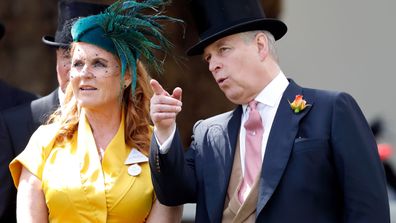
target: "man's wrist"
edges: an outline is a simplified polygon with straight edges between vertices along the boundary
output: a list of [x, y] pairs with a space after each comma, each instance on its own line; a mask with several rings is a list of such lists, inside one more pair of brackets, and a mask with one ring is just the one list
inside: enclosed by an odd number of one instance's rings
[[170, 135], [162, 141], [159, 141], [158, 134], [157, 136], [158, 131], [159, 130], [154, 127], [154, 134], [156, 141], [159, 146], [159, 149], [161, 154], [165, 154], [169, 151], [171, 143], [172, 143], [176, 130], [176, 125], [174, 125], [172, 130], [171, 131]]
[[160, 145], [164, 143], [172, 134], [174, 131], [176, 127], [176, 124], [173, 124], [172, 126], [166, 129], [160, 129], [155, 126], [154, 127], [154, 132], [158, 142], [159, 142]]

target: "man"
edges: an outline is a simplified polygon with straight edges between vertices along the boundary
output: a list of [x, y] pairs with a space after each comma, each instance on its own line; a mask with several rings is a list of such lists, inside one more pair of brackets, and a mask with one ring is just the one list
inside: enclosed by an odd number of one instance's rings
[[97, 14], [103, 11], [108, 6], [85, 2], [64, 0], [59, 2], [58, 7], [58, 25], [55, 37], [45, 36], [41, 39], [45, 44], [56, 49], [56, 68], [59, 87], [48, 95], [23, 105], [4, 111], [2, 119], [0, 116], [0, 142], [1, 152], [0, 157], [1, 161], [0, 172], [0, 195], [1, 199], [0, 208], [0, 222], [16, 222], [15, 210], [16, 206], [16, 189], [12, 182], [11, 176], [8, 169], [8, 165], [12, 159], [18, 155], [25, 147], [34, 131], [42, 124], [44, 124], [49, 115], [58, 108], [64, 96], [64, 92], [69, 81], [69, 73], [71, 61], [68, 48], [72, 40], [70, 32], [73, 18]]
[[17, 88], [8, 84], [2, 80], [0, 80], [0, 97], [2, 98], [0, 104], [0, 111], [2, 111], [15, 106], [22, 104], [27, 103], [33, 100], [37, 99], [37, 96], [31, 93]]
[[345, 93], [325, 91], [300, 87], [293, 81], [287, 79], [278, 65], [274, 45], [287, 31], [286, 25], [278, 20], [266, 18], [256, 0], [241, 1], [237, 0], [218, 1], [200, 0], [192, 3], [201, 40], [188, 50], [187, 55], [202, 55], [219, 87], [230, 101], [238, 105], [235, 110], [195, 123], [192, 145], [184, 152], [176, 126], [176, 116], [181, 110], [181, 89], [177, 88], [169, 95], [155, 79], [150, 82], [155, 93], [151, 101], [151, 117], [155, 126], [150, 155], [153, 182], [157, 197], [164, 205], [179, 205], [185, 203], [196, 203], [196, 223], [233, 222], [298, 223], [349, 222], [390, 222], [389, 211], [384, 173], [378, 155], [375, 141], [363, 114], [353, 98]]
[[[25, 103], [29, 102], [37, 98], [38, 97], [33, 94], [19, 89], [9, 85], [5, 82], [2, 80], [0, 80], [0, 97], [2, 98], [0, 101], [0, 111], [9, 108]], [[0, 22], [0, 41], [4, 35], [5, 31], [5, 29], [4, 25]]]
[[[22, 104], [27, 103], [37, 98], [34, 94], [24, 91], [9, 85], [0, 79], [0, 97], [2, 98], [0, 101], [0, 111]], [[4, 169], [4, 173], [0, 173], [0, 196], [2, 199], [6, 199], [8, 195], [8, 191], [4, 190], [7, 189], [6, 182], [10, 182], [10, 177], [8, 171], [8, 164], [10, 155], [8, 150], [9, 146], [8, 141], [9, 141], [5, 133], [3, 118], [0, 112], [0, 141], [5, 143], [1, 143], [0, 154], [0, 168]], [[7, 222], [4, 220], [9, 219], [10, 216], [15, 215], [15, 211], [11, 210], [11, 214], [8, 208], [9, 208], [8, 201], [7, 204], [0, 204], [0, 222]], [[4, 36], [5, 28], [1, 22], [0, 25], [0, 39]]]

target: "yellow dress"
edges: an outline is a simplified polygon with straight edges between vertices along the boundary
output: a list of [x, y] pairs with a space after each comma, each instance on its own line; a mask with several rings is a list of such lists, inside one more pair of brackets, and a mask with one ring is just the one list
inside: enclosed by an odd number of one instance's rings
[[25, 150], [11, 162], [10, 169], [15, 185], [18, 186], [22, 165], [40, 179], [49, 213], [49, 222], [60, 222], [145, 222], [155, 199], [148, 162], [138, 164], [142, 169], [141, 173], [135, 177], [128, 174], [128, 166], [124, 163], [131, 150], [125, 143], [124, 136], [124, 118], [122, 118], [121, 124], [115, 136], [106, 149], [101, 164], [89, 123], [82, 111], [78, 129], [73, 138], [62, 145], [54, 143], [54, 136], [57, 128], [54, 124], [42, 126], [34, 133]]

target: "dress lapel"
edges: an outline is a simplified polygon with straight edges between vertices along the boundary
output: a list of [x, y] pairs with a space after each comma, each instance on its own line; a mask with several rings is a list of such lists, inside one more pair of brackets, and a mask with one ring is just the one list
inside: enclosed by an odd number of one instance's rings
[[307, 107], [302, 111], [298, 113], [294, 113], [289, 105], [289, 101], [292, 102], [297, 94], [302, 94], [309, 104], [313, 105], [313, 98], [308, 95], [303, 95], [303, 90], [303, 89], [290, 80], [289, 85], [285, 91], [280, 102], [269, 136], [262, 167], [261, 178], [259, 185], [259, 193], [256, 216], [258, 215], [267, 203], [278, 185], [286, 167], [293, 147], [295, 138], [298, 132], [300, 120], [308, 113], [312, 106]]
[[[111, 141], [107, 147], [103, 158], [102, 165], [105, 183], [113, 186], [106, 188], [107, 192], [106, 195], [107, 201], [108, 211], [111, 211], [125, 196], [132, 187], [135, 181], [138, 176], [130, 176], [127, 172], [127, 168], [130, 166], [125, 164], [126, 159], [131, 150], [125, 143], [124, 126], [124, 115], [122, 115], [121, 123], [119, 128], [115, 136]], [[137, 165], [141, 166], [145, 163], [140, 163]]]
[[106, 203], [105, 186], [103, 173], [99, 157], [96, 146], [88, 120], [86, 119], [84, 110], [82, 110], [80, 116], [79, 124], [78, 129], [78, 139], [76, 153], [77, 153], [80, 169], [80, 173], [81, 183], [85, 193], [87, 199], [92, 206], [93, 204], [93, 210], [98, 210], [95, 214], [100, 220], [105, 220], [107, 213], [103, 212], [103, 210], [107, 210]]
[[204, 165], [204, 181], [206, 193], [206, 204], [211, 222], [220, 222], [222, 215], [224, 206], [224, 202], [230, 178], [238, 136], [240, 125], [242, 111], [242, 107], [240, 106], [225, 118], [225, 125], [217, 123], [221, 123], [221, 121], [208, 127], [207, 136], [204, 141], [205, 164]]

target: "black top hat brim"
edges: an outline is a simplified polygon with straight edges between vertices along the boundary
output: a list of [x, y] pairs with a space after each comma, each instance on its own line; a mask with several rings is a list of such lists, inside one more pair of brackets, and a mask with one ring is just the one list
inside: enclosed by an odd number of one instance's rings
[[70, 45], [63, 43], [55, 42], [55, 38], [52, 36], [43, 36], [42, 38], [42, 42], [47, 45], [51, 47], [57, 47], [55, 48], [63, 47], [67, 47]]
[[192, 56], [202, 54], [205, 47], [218, 40], [226, 36], [242, 32], [257, 30], [265, 30], [270, 32], [274, 36], [275, 40], [279, 40], [281, 38], [285, 35], [287, 31], [287, 27], [282, 21], [274, 19], [265, 18], [261, 19], [251, 20], [250, 21], [239, 23], [235, 25], [232, 25], [226, 28], [221, 27], [217, 27], [218, 32], [214, 31], [208, 31], [209, 34], [205, 36], [205, 34], [201, 35], [200, 41], [188, 49], [186, 53], [188, 56]]
[[77, 18], [98, 14], [104, 11], [109, 6], [105, 4], [99, 4], [81, 1], [82, 0], [58, 0], [58, 23], [55, 35], [47, 35], [42, 37], [42, 42], [47, 45], [51, 47], [62, 48], [68, 47], [72, 41], [71, 33], [70, 32], [73, 23]]

